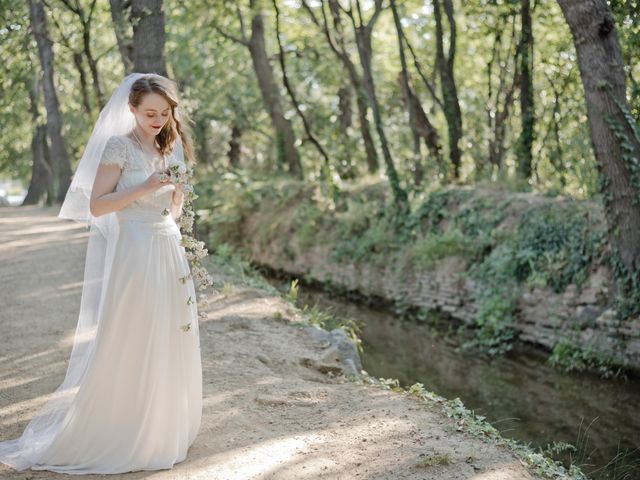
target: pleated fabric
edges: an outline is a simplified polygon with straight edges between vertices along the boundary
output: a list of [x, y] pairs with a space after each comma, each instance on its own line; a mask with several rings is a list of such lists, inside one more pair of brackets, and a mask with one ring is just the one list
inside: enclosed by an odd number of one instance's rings
[[[120, 222], [120, 231], [111, 274], [106, 292], [95, 352], [85, 379], [67, 416], [67, 421], [46, 453], [31, 469], [70, 473], [121, 473], [130, 471], [166, 469], [184, 460], [200, 426], [202, 406], [202, 373], [196, 305], [188, 302], [189, 297], [195, 300], [195, 288], [191, 278], [183, 283], [180, 278], [189, 274], [189, 267], [180, 242], [181, 234], [172, 219], [159, 220], [152, 215], [128, 215], [126, 211]], [[188, 331], [181, 327], [190, 322]]]

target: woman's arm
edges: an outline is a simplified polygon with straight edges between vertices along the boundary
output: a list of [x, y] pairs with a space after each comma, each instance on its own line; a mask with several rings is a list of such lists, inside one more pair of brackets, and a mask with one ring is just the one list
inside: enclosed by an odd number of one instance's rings
[[100, 164], [94, 182], [90, 202], [90, 211], [93, 216], [97, 217], [102, 215], [120, 210], [145, 195], [161, 186], [166, 184], [159, 181], [159, 172], [155, 172], [151, 175], [142, 183], [126, 189], [116, 192], [114, 190], [121, 174], [121, 170], [119, 166], [115, 164]]
[[175, 183], [175, 189], [172, 196], [171, 209], [171, 213], [174, 220], [178, 220], [181, 215], [184, 202], [184, 192], [181, 184]]

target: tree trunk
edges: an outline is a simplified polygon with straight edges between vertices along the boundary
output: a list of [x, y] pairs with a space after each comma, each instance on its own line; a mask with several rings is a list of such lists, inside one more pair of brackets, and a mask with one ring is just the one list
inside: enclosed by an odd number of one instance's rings
[[98, 111], [102, 110], [106, 103], [101, 80], [98, 70], [97, 62], [91, 49], [92, 42], [91, 35], [91, 20], [83, 23], [83, 48], [91, 72], [93, 87], [98, 103]]
[[[520, 50], [516, 46], [513, 58], [513, 69], [509, 61], [509, 54], [513, 51], [516, 40], [515, 17], [511, 24], [511, 33], [506, 57], [503, 61], [501, 52], [502, 46], [502, 36], [506, 29], [499, 25], [495, 32], [495, 38], [487, 70], [487, 81], [489, 102], [487, 102], [487, 123], [489, 132], [488, 147], [488, 155], [489, 165], [495, 167], [498, 171], [502, 171], [504, 158], [506, 152], [505, 143], [507, 126], [511, 108], [514, 102], [514, 95], [518, 85], [519, 69], [519, 60]], [[493, 81], [493, 66], [498, 65], [498, 84], [494, 96]], [[512, 73], [511, 79], [507, 78], [507, 73]]]
[[132, 35], [130, 31], [130, 21], [128, 17], [131, 13], [130, 6], [125, 7], [125, 3], [130, 4], [122, 0], [110, 0], [111, 14], [114, 29], [119, 51], [124, 67], [125, 75], [131, 74], [134, 70], [133, 53], [133, 42]]
[[51, 169], [47, 162], [46, 153], [46, 125], [35, 125], [31, 143], [32, 161], [32, 170], [30, 183], [25, 197], [21, 205], [37, 205], [43, 200], [45, 205], [51, 205], [53, 198], [49, 195], [52, 173]]
[[240, 129], [237, 125], [233, 125], [231, 132], [231, 139], [229, 142], [229, 149], [227, 155], [229, 159], [229, 164], [232, 169], [240, 167], [240, 159], [241, 147], [240, 140], [242, 133]]
[[379, 163], [378, 156], [371, 133], [368, 117], [368, 113], [369, 107], [366, 94], [361, 77], [358, 73], [355, 66], [344, 45], [344, 31], [342, 25], [342, 19], [340, 13], [340, 8], [336, 0], [329, 0], [329, 5], [338, 39], [335, 40], [331, 37], [323, 5], [322, 8], [325, 34], [333, 51], [343, 64], [348, 74], [351, 83], [356, 94], [356, 102], [358, 110], [358, 116], [360, 131], [365, 149], [367, 165], [369, 173], [376, 173], [379, 169]]
[[32, 158], [32, 171], [30, 183], [22, 205], [34, 205], [39, 204], [42, 199], [47, 199], [48, 188], [51, 184], [52, 172], [47, 162], [45, 153], [46, 139], [46, 126], [39, 123], [38, 107], [40, 83], [36, 77], [30, 86], [26, 86], [29, 93], [31, 117], [34, 128], [31, 144]]
[[519, 138], [517, 151], [518, 155], [518, 172], [521, 178], [526, 179], [530, 179], [532, 172], [532, 148], [535, 132], [535, 120], [532, 72], [533, 66], [533, 38], [530, 0], [521, 0], [521, 36], [519, 49], [520, 55], [520, 96], [521, 118], [521, 133]]
[[281, 98], [278, 87], [275, 81], [273, 70], [267, 55], [264, 34], [264, 23], [261, 11], [256, 11], [251, 22], [251, 36], [248, 45], [264, 103], [270, 115], [276, 138], [277, 156], [279, 164], [283, 162], [287, 164], [291, 174], [299, 178], [303, 178], [302, 166], [295, 145], [295, 137], [291, 123], [283, 114]]
[[420, 138], [424, 140], [425, 144], [439, 167], [444, 168], [442, 160], [440, 138], [437, 130], [430, 121], [425, 111], [410, 82], [405, 86], [400, 77], [398, 80], [400, 84], [402, 94], [403, 102], [408, 106], [407, 96], [412, 99], [411, 103], [413, 110], [413, 116], [415, 120], [416, 131]]
[[328, 155], [313, 132], [309, 121], [300, 107], [300, 103], [297, 98], [293, 87], [287, 73], [286, 64], [286, 55], [281, 41], [280, 20], [281, 15], [277, 0], [272, 0], [275, 12], [276, 22], [276, 39], [279, 51], [279, 58], [283, 82], [293, 106], [301, 120], [307, 137], [316, 148], [324, 160], [324, 167], [322, 175], [330, 184], [333, 183], [331, 178], [330, 167], [330, 160]]
[[410, 93], [409, 76], [404, 48], [404, 36], [398, 11], [395, 0], [391, 0], [390, 5], [392, 10], [398, 41], [399, 54], [401, 63], [401, 71], [399, 75], [399, 81], [408, 113], [410, 129], [411, 129], [413, 141], [413, 167], [414, 185], [417, 186], [421, 185], [424, 174], [424, 168], [422, 164], [421, 147], [420, 137], [417, 128], [415, 104], [416, 98]]
[[617, 277], [622, 280], [623, 294], [631, 292], [633, 282], [637, 285], [640, 262], [640, 209], [637, 202], [640, 197], [640, 174], [638, 166], [640, 159], [640, 131], [629, 115], [629, 104], [626, 98], [625, 77], [620, 46], [612, 12], [605, 0], [557, 0], [572, 33], [585, 93], [591, 137], [599, 172], [609, 230], [609, 239], [615, 254]]
[[167, 77], [166, 64], [164, 54], [165, 41], [164, 22], [164, 13], [162, 0], [132, 0], [133, 42], [133, 50], [134, 68], [136, 72], [149, 73], [156, 73]]
[[44, 98], [47, 115], [46, 125], [47, 129], [47, 135], [51, 143], [51, 159], [53, 167], [53, 189], [55, 200], [61, 203], [64, 199], [71, 181], [72, 172], [63, 137], [61, 132], [62, 128], [62, 122], [57, 95], [53, 79], [54, 56], [51, 41], [48, 35], [44, 8], [40, 0], [28, 0], [32, 30], [36, 40], [38, 52], [43, 74], [43, 82]]
[[88, 86], [86, 76], [83, 65], [83, 55], [79, 52], [73, 52], [73, 60], [79, 75], [80, 86], [80, 90], [82, 98], [82, 102], [85, 113], [90, 117], [92, 110], [88, 92]]
[[[436, 23], [436, 62], [440, 77], [445, 117], [447, 122], [449, 137], [449, 152], [454, 171], [454, 178], [459, 178], [461, 157], [459, 142], [462, 135], [462, 120], [454, 74], [454, 63], [456, 48], [456, 26], [453, 11], [453, 5], [451, 0], [437, 0], [433, 0], [434, 16]], [[449, 47], [446, 57], [444, 51], [444, 38], [442, 18], [440, 7], [440, 1], [442, 1], [443, 6], [450, 30], [449, 39]]]
[[352, 126], [352, 90], [349, 85], [342, 85], [337, 92], [338, 98], [339, 124], [341, 131], [345, 131]]
[[[373, 26], [378, 15], [381, 10], [381, 1], [376, 0], [376, 11], [367, 25], [363, 24], [357, 25], [352, 13], [351, 19], [356, 39], [357, 48], [364, 75], [363, 74], [364, 87], [373, 112], [376, 129], [380, 141], [386, 168], [386, 173], [394, 196], [394, 200], [402, 214], [408, 209], [408, 201], [407, 194], [401, 186], [398, 174], [393, 161], [386, 136], [383, 126], [382, 118], [376, 94], [371, 62], [372, 58], [372, 52], [371, 37]], [[359, 0], [355, 1], [359, 8]]]

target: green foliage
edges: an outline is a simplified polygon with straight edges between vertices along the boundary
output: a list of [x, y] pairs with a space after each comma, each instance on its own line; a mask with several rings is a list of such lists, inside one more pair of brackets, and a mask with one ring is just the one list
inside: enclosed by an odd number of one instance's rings
[[548, 362], [553, 366], [567, 372], [576, 372], [590, 371], [595, 372], [604, 378], [609, 378], [618, 377], [624, 375], [622, 370], [613, 359], [598, 352], [592, 348], [579, 348], [567, 341], [560, 341], [554, 345], [552, 355], [548, 358]]
[[[350, 216], [353, 222], [338, 226], [338, 241], [332, 253], [333, 258], [337, 260], [360, 261], [364, 260], [377, 264], [384, 261], [385, 256], [396, 247], [396, 239], [393, 231], [394, 219], [392, 210], [386, 210], [368, 218], [364, 217]], [[359, 234], [355, 234], [356, 229], [362, 229]]]
[[313, 245], [319, 243], [324, 233], [323, 226], [323, 220], [326, 214], [314, 203], [307, 200], [302, 200], [297, 206], [295, 210], [295, 215], [292, 224], [299, 247], [305, 250], [309, 248]]
[[541, 206], [525, 212], [516, 233], [513, 245], [516, 265], [514, 273], [517, 280], [525, 281], [533, 276], [537, 279], [542, 278], [545, 284], [549, 286], [556, 292], [562, 292], [568, 284], [572, 283], [579, 287], [586, 279], [589, 269], [606, 244], [606, 230], [591, 220], [586, 206], [582, 206], [573, 200], [562, 204], [553, 204]]
[[428, 269], [433, 267], [437, 261], [447, 256], [458, 255], [466, 258], [473, 259], [478, 255], [478, 246], [470, 237], [466, 236], [459, 230], [455, 229], [442, 234], [434, 233], [429, 233], [423, 237], [418, 237], [414, 243], [407, 245], [407, 258], [410, 263], [415, 266]]
[[298, 279], [293, 279], [290, 283], [290, 288], [288, 293], [286, 294], [285, 298], [286, 298], [290, 301], [295, 304], [295, 301], [296, 303], [298, 297], [299, 291]]
[[410, 232], [414, 231], [419, 233], [430, 232], [442, 232], [441, 223], [452, 216], [452, 211], [458, 207], [461, 203], [471, 197], [474, 192], [468, 189], [450, 188], [437, 188], [427, 194], [425, 199], [415, 208], [407, 218], [404, 224], [404, 228], [406, 232]]
[[[519, 291], [519, 287], [516, 279], [516, 262], [514, 249], [510, 244], [512, 238], [499, 245], [481, 262], [471, 266], [467, 274], [476, 281], [476, 287], [472, 294], [474, 302], [478, 305], [478, 310], [474, 318], [474, 325], [473, 338], [463, 343], [463, 349], [478, 348], [492, 355], [502, 354], [511, 349], [511, 341], [514, 335], [511, 325], [514, 319]], [[464, 333], [467, 328], [463, 326], [460, 333]]]
[[510, 342], [514, 335], [510, 327], [513, 322], [522, 285], [543, 287], [547, 286], [560, 293], [571, 283], [579, 287], [584, 282], [593, 263], [599, 259], [606, 243], [606, 229], [591, 221], [586, 206], [580, 206], [574, 201], [565, 204], [543, 205], [529, 209], [523, 214], [510, 236], [505, 236], [491, 253], [469, 268], [468, 275], [477, 282], [473, 296], [480, 309], [473, 320], [477, 328], [473, 339], [464, 343], [465, 348], [478, 347], [493, 355], [503, 353], [510, 349]]

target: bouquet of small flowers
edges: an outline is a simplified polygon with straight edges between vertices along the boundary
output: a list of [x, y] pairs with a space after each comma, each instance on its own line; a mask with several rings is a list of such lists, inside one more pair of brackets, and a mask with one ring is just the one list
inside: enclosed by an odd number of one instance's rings
[[[213, 284], [213, 279], [201, 261], [208, 255], [208, 251], [204, 246], [204, 242], [197, 240], [192, 236], [194, 219], [193, 202], [199, 196], [195, 194], [191, 181], [194, 172], [191, 166], [187, 167], [183, 163], [173, 160], [169, 164], [170, 173], [174, 182], [181, 185], [184, 195], [184, 200], [181, 213], [177, 221], [182, 233], [181, 245], [185, 247], [185, 255], [191, 266], [191, 273], [178, 279], [183, 283], [190, 277], [195, 280], [197, 288], [197, 304], [199, 311], [199, 317], [206, 318], [207, 314], [202, 310], [210, 303], [204, 291]], [[185, 332], [191, 329], [191, 322], [180, 326]], [[188, 306], [196, 302], [190, 295], [187, 301]]]

